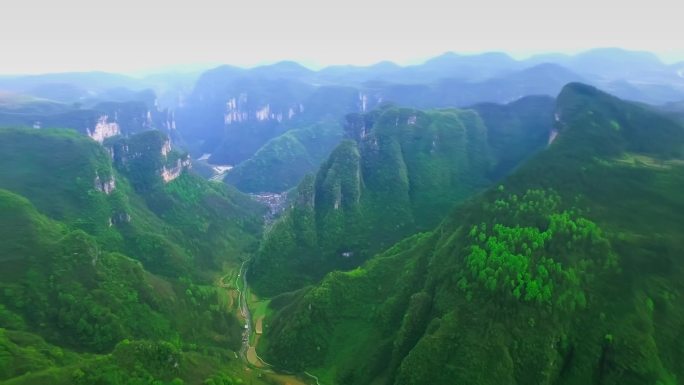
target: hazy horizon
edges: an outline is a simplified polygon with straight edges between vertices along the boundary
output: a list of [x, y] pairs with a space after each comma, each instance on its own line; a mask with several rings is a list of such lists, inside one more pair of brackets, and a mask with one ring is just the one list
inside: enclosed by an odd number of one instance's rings
[[144, 67], [127, 70], [103, 69], [99, 68], [27, 72], [0, 72], [0, 76], [25, 76], [67, 73], [83, 73], [96, 72], [119, 74], [133, 77], [167, 73], [176, 73], [181, 74], [199, 72], [225, 65], [247, 69], [287, 62], [293, 62], [313, 71], [318, 71], [329, 67], [342, 66], [349, 66], [366, 67], [384, 63], [392, 63], [402, 67], [422, 64], [430, 60], [443, 55], [454, 54], [464, 56], [475, 56], [485, 54], [505, 54], [517, 61], [522, 61], [539, 56], [552, 55], [564, 55], [571, 56], [595, 50], [610, 49], [617, 49], [626, 51], [653, 54], [662, 62], [667, 65], [673, 65], [684, 61], [684, 60], [668, 60], [662, 56], [652, 51], [631, 49], [620, 47], [606, 47], [589, 48], [585, 50], [571, 51], [543, 51], [525, 54], [517, 54], [500, 50], [491, 50], [467, 52], [450, 50], [423, 57], [418, 57], [401, 61], [388, 59], [384, 59], [367, 63], [335, 63], [317, 64], [313, 62], [285, 57], [280, 59], [257, 61], [251, 64], [238, 64], [227, 62], [214, 62], [179, 64], [181, 63], [168, 63], [153, 67]]
[[534, 0], [498, 4], [493, 0], [464, 5], [445, 5], [436, 0], [426, 0], [416, 4], [398, 4], [385, 0], [368, 4], [355, 0], [339, 4], [329, 4], [308, 0], [301, 0], [285, 3], [268, 0], [257, 3], [224, 3], [202, 0], [193, 3], [155, 0], [140, 2], [129, 0], [111, 3], [101, 1], [69, 0], [44, 4], [39, 0], [9, 1], [0, 17], [0, 40], [4, 53], [0, 73], [8, 75], [65, 72], [101, 71], [131, 74], [186, 66], [205, 67], [221, 64], [249, 67], [286, 60], [298, 62], [310, 68], [319, 68], [331, 65], [368, 65], [383, 61], [391, 61], [402, 65], [415, 64], [445, 52], [467, 53], [504, 52], [518, 59], [545, 53], [575, 53], [595, 48], [610, 47], [652, 52], [668, 64], [684, 60], [684, 46], [678, 37], [677, 5], [665, 0], [655, 0], [647, 4], [628, 4], [613, 0], [597, 3], [584, 0], [570, 4], [555, 4]]

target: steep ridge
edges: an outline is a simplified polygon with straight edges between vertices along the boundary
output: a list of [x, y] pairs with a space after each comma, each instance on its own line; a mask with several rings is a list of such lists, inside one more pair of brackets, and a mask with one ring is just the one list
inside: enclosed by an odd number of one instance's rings
[[1, 129], [0, 134], [0, 214], [0, 279], [0, 380], [13, 383], [112, 384], [121, 380], [169, 383], [176, 378], [198, 383], [222, 372], [231, 378], [243, 378], [242, 364], [232, 356], [240, 345], [242, 325], [225, 308], [224, 291], [214, 286], [214, 277], [223, 266], [239, 266], [245, 255], [255, 248], [265, 208], [224, 184], [207, 182], [182, 168], [174, 178], [168, 178], [167, 161], [186, 157], [170, 149], [168, 138], [162, 132], [150, 131], [124, 138], [115, 138], [105, 147], [76, 132], [67, 130]]
[[[187, 253], [191, 250], [200, 266], [220, 266], [220, 260], [227, 251], [226, 246], [238, 239], [249, 240], [244, 246], [254, 242], [259, 228], [259, 206], [230, 187], [207, 182], [183, 170], [187, 167], [186, 155], [171, 150], [166, 135], [157, 131], [150, 131], [124, 138], [113, 138], [103, 147], [87, 138], [65, 130], [36, 130], [8, 129], [0, 131], [0, 149], [4, 153], [3, 163], [9, 166], [0, 170], [0, 187], [18, 193], [27, 198], [48, 216], [100, 237], [115, 249], [146, 259], [146, 267], [156, 272], [166, 271], [169, 275], [188, 270], [190, 262]], [[212, 246], [222, 246], [212, 251]]]
[[478, 104], [470, 107], [479, 114], [487, 128], [487, 138], [494, 165], [491, 172], [492, 178], [496, 179], [505, 176], [513, 169], [548, 144], [551, 137], [549, 130], [552, 130], [553, 112], [555, 108], [555, 100], [549, 97], [539, 96], [524, 97], [506, 105], [491, 103]]
[[559, 96], [556, 109], [558, 136], [548, 149], [531, 158], [500, 185], [457, 208], [436, 230], [407, 238], [353, 271], [329, 273], [320, 285], [272, 299], [274, 314], [267, 322], [263, 357], [284, 367], [310, 370], [330, 384], [658, 384], [675, 383], [684, 373], [680, 340], [683, 320], [681, 259], [684, 203], [684, 126], [648, 108], [625, 102], [584, 84], [568, 84]]
[[241, 191], [254, 193], [265, 192], [282, 192], [296, 186], [307, 173], [315, 171], [332, 150], [342, 139], [342, 130], [337, 122], [322, 122], [303, 128], [290, 130], [279, 136], [270, 140], [263, 146], [250, 158], [234, 167], [226, 176], [225, 181], [236, 187]]
[[665, 65], [654, 54], [613, 49], [597, 49], [572, 56], [554, 55], [538, 56], [523, 60], [515, 60], [502, 53], [487, 53], [479, 55], [463, 55], [447, 53], [421, 64], [403, 67], [386, 61], [369, 67], [337, 66], [312, 71], [290, 62], [247, 69], [224, 66], [205, 72], [198, 80], [193, 91], [184, 98], [177, 111], [178, 129], [195, 155], [211, 154], [211, 163], [236, 165], [249, 158], [270, 140], [292, 129], [306, 127], [326, 117], [336, 119], [348, 113], [364, 113], [389, 102], [404, 107], [424, 109], [443, 108], [461, 108], [480, 103], [508, 103], [529, 95], [556, 96], [566, 83], [583, 82], [598, 86], [626, 99], [655, 104], [678, 101], [684, 98], [684, 84], [676, 66]]
[[[390, 107], [365, 114], [352, 114], [347, 117], [347, 139], [336, 148], [314, 177], [305, 178], [291, 198], [293, 206], [265, 237], [252, 268], [252, 283], [257, 291], [269, 295], [299, 288], [320, 278], [324, 274], [335, 269], [348, 269], [357, 266], [370, 256], [409, 234], [430, 229], [443, 217], [444, 211], [491, 183], [492, 169], [498, 174], [505, 173], [526, 156], [545, 146], [550, 130], [553, 105], [548, 98], [535, 97], [507, 106], [476, 106], [471, 110], [449, 110], [423, 111]], [[491, 134], [478, 112], [479, 108], [493, 128]], [[529, 114], [529, 106], [537, 106], [537, 114]]]
[[[192, 364], [183, 360], [198, 355], [187, 349], [192, 344], [209, 347], [238, 349], [240, 326], [234, 318], [219, 311], [203, 311], [216, 301], [217, 294], [207, 288], [187, 281], [168, 281], [147, 272], [140, 263], [122, 254], [108, 251], [93, 237], [80, 230], [73, 230], [40, 214], [27, 200], [6, 190], [0, 190], [0, 232], [5, 240], [0, 247], [1, 262], [0, 327], [0, 382], [18, 384], [52, 383], [63, 384], [119, 383], [122, 377], [128, 382], [159, 380], [170, 381], [177, 377], [196, 376]], [[197, 297], [186, 295], [186, 289], [198, 292]], [[220, 367], [215, 361], [209, 367]]]
[[128, 99], [124, 101], [99, 101], [93, 104], [82, 105], [78, 103], [72, 104], [67, 104], [38, 99], [17, 100], [11, 98], [7, 101], [0, 101], [0, 127], [64, 128], [74, 129], [101, 143], [107, 138], [119, 135], [130, 135], [144, 131], [154, 129], [161, 130], [176, 137], [174, 113], [169, 110], [160, 108], [155, 105], [156, 96], [151, 92], [145, 92], [138, 95], [128, 96], [136, 99]]

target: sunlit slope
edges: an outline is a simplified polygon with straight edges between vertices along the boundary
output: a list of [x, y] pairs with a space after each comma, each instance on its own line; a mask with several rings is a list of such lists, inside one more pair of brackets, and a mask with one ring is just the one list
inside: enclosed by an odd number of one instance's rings
[[681, 335], [684, 326], [683, 271], [684, 183], [684, 127], [666, 117], [580, 84], [570, 84], [559, 95], [556, 109], [559, 135], [549, 148], [531, 159], [499, 185], [458, 208], [434, 231], [410, 237], [371, 259], [358, 270], [329, 274], [320, 285], [272, 300], [276, 313], [267, 323], [266, 344], [262, 350], [266, 358], [288, 368], [308, 368], [330, 383], [347, 384], [673, 384], [683, 375]]
[[537, 97], [524, 99], [508, 105], [479, 105], [467, 110], [442, 110], [424, 111], [391, 107], [364, 114], [352, 114], [347, 117], [346, 130], [347, 139], [336, 148], [322, 165], [316, 175], [306, 178], [291, 195], [292, 207], [265, 237], [251, 271], [251, 281], [262, 294], [270, 295], [302, 287], [319, 279], [326, 273], [335, 269], [348, 269], [357, 266], [369, 257], [408, 235], [433, 228], [455, 204], [462, 201], [507, 173], [523, 160], [546, 146], [552, 125], [553, 105], [549, 98]]

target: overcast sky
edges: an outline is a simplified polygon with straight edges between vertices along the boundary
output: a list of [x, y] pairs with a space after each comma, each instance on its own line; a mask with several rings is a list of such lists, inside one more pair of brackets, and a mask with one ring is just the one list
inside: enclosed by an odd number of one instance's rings
[[383, 60], [391, 60], [403, 64], [414, 63], [447, 51], [472, 52], [500, 50], [518, 57], [549, 51], [571, 53], [590, 48], [611, 46], [652, 51], [668, 62], [684, 60], [684, 43], [681, 6], [671, 0], [630, 1], [626, 0], [470, 0], [461, 5], [458, 0], [248, 0], [236, 1], [188, 0], [3, 0], [0, 12], [0, 73], [27, 73], [96, 70], [128, 72], [179, 65], [228, 63], [243, 67], [283, 60], [295, 60], [312, 67], [334, 64], [369, 64]]

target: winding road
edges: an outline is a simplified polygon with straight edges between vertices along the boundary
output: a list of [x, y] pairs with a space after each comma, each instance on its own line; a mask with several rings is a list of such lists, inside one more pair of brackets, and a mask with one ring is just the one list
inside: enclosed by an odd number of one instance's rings
[[[241, 265], [235, 281], [235, 287], [238, 293], [238, 308], [245, 322], [244, 329], [242, 336], [242, 344], [239, 355], [246, 364], [253, 367], [257, 366], [254, 362], [250, 362], [249, 358], [249, 354], [250, 349], [256, 349], [256, 346], [250, 346], [250, 337], [252, 334], [252, 316], [247, 299], [246, 293], [248, 285], [247, 280], [248, 269], [246, 265], [249, 261], [244, 261]], [[265, 367], [261, 368], [255, 368], [265, 374], [274, 378], [280, 380], [289, 385], [310, 385], [294, 374], [279, 373], [272, 369], [272, 365], [266, 362], [255, 353], [256, 359]], [[316, 385], [321, 385], [317, 377], [307, 372], [302, 373], [314, 381]], [[219, 282], [221, 287], [227, 288], [221, 279]], [[242, 290], [240, 287], [240, 281], [242, 281]]]
[[[242, 316], [245, 321], [244, 330], [242, 336], [242, 345], [240, 351], [240, 355], [245, 362], [248, 362], [247, 353], [250, 347], [249, 339], [251, 335], [252, 325], [252, 319], [245, 292], [247, 287], [247, 282], [246, 278], [247, 270], [244, 265], [248, 262], [244, 261], [241, 265], [239, 272], [236, 278], [235, 286], [238, 293], [238, 307]], [[242, 279], [243, 284], [241, 291], [239, 282]]]

